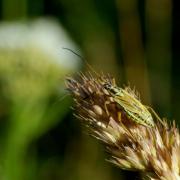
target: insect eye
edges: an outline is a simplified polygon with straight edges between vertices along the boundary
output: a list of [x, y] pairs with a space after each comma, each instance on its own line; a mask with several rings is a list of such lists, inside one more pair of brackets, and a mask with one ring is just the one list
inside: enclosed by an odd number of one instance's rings
[[104, 88], [108, 90], [109, 89], [111, 89], [111, 85], [107, 83], [106, 82], [103, 86]]
[[107, 90], [113, 95], [115, 95], [119, 93], [119, 89], [116, 87], [115, 87], [112, 85], [108, 83], [106, 83], [102, 86]]

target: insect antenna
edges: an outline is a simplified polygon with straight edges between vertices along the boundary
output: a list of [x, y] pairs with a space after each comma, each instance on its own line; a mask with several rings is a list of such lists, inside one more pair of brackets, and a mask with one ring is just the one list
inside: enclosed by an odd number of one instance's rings
[[70, 51], [72, 53], [78, 57], [84, 62], [85, 62], [85, 63], [91, 71], [97, 75], [98, 77], [99, 75], [87, 61], [87, 60], [77, 53], [71, 49], [64, 47], [62, 47], [62, 49]]
[[148, 106], [146, 106], [148, 110], [149, 109], [150, 110], [152, 114], [156, 117], [159, 122], [160, 120], [160, 123], [164, 126], [165, 126], [163, 121], [157, 114], [153, 109], [154, 108], [152, 108]]
[[[64, 47], [61, 48], [68, 51], [69, 51], [78, 57], [87, 65], [91, 72], [92, 71], [98, 78], [96, 80], [101, 83], [105, 83], [107, 81], [112, 84], [114, 85], [116, 84], [114, 79], [110, 78], [110, 75], [107, 76], [109, 77], [104, 78], [105, 76], [102, 71], [100, 74], [96, 72], [93, 68], [87, 61], [87, 60], [77, 53], [71, 49]], [[91, 73], [89, 71], [89, 76], [92, 77]], [[83, 74], [82, 72], [81, 75]], [[92, 79], [94, 79], [93, 77]]]
[[[103, 84], [108, 83], [114, 86], [116, 86], [116, 83], [114, 78], [112, 78], [112, 76], [108, 74], [108, 75], [105, 76], [103, 72], [97, 73], [93, 68], [87, 61], [87, 60], [77, 53], [71, 49], [64, 47], [61, 48], [65, 50], [66, 50], [72, 53], [81, 59], [86, 64], [90, 71], [87, 72], [88, 76], [91, 80], [92, 81], [94, 81], [96, 85], [97, 84], [101, 84], [99, 85], [103, 87], [102, 88], [104, 87]], [[84, 75], [85, 74], [81, 72], [79, 73], [82, 78], [88, 78]], [[93, 72], [97, 78], [94, 78], [92, 75]]]
[[83, 60], [85, 59], [80, 55], [71, 49], [64, 47], [62, 47], [62, 49], [67, 50], [79, 57], [82, 61]]
[[58, 101], [60, 102], [66, 98], [68, 96], [70, 96], [70, 94], [65, 94], [59, 98]]

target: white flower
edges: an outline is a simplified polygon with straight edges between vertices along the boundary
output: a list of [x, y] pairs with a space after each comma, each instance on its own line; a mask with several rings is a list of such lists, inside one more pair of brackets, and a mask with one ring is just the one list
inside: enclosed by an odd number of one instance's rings
[[2, 22], [0, 25], [0, 49], [11, 51], [17, 50], [30, 49], [30, 50], [34, 49], [42, 54], [58, 64], [62, 67], [72, 70], [72, 69], [76, 69], [79, 63], [79, 58], [70, 52], [61, 48], [64, 47], [71, 49], [79, 54], [79, 49], [77, 46], [70, 38], [63, 28], [61, 24], [54, 20], [49, 18], [50, 19], [40, 19], [30, 22], [18, 21], [20, 22]]

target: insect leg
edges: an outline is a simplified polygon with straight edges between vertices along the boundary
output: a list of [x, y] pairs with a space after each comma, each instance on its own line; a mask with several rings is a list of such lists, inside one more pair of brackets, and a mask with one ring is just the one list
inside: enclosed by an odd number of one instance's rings
[[152, 108], [148, 106], [146, 106], [150, 111], [157, 119], [159, 121], [160, 121], [163, 126], [165, 126], [163, 121], [162, 120], [153, 109], [154, 108]]
[[108, 116], [110, 115], [108, 110], [107, 105], [110, 104], [110, 101], [105, 101], [104, 105], [105, 109], [106, 112]]
[[118, 121], [122, 122], [121, 121], [122, 119], [121, 115], [121, 112], [118, 111]]

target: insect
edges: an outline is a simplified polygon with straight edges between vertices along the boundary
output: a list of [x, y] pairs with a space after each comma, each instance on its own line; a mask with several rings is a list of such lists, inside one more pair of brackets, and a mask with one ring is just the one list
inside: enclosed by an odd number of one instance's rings
[[[98, 82], [101, 84], [103, 84], [103, 87], [110, 93], [114, 100], [126, 113], [130, 118], [130, 119], [139, 124], [149, 127], [154, 127], [155, 124], [153, 120], [152, 114], [164, 125], [163, 121], [161, 119], [152, 108], [144, 105], [139, 101], [137, 97], [135, 97], [135, 94], [131, 93], [128, 91], [118, 87], [115, 85], [113, 84], [116, 83], [112, 81], [115, 80], [110, 78], [109, 77], [108, 82], [102, 82], [105, 81], [101, 79], [99, 74], [96, 72], [94, 70], [86, 61], [85, 59], [81, 57], [81, 56], [70, 49], [66, 48], [62, 48], [71, 52], [77, 56], [86, 63], [87, 66], [96, 74], [98, 78]], [[105, 103], [105, 108], [107, 113], [108, 113], [107, 106], [110, 102], [108, 101], [106, 102]], [[88, 94], [85, 98], [85, 99], [89, 97]], [[120, 113], [119, 117], [119, 119], [121, 115]], [[151, 114], [150, 112], [151, 110]]]
[[[110, 94], [113, 98], [115, 102], [119, 105], [130, 118], [130, 119], [139, 124], [150, 127], [154, 127], [154, 122], [151, 114], [148, 110], [147, 107], [142, 104], [134, 95], [123, 89], [113, 85], [109, 83], [104, 83], [103, 86]], [[107, 103], [108, 105], [108, 102]], [[106, 104], [105, 105], [106, 107]]]

